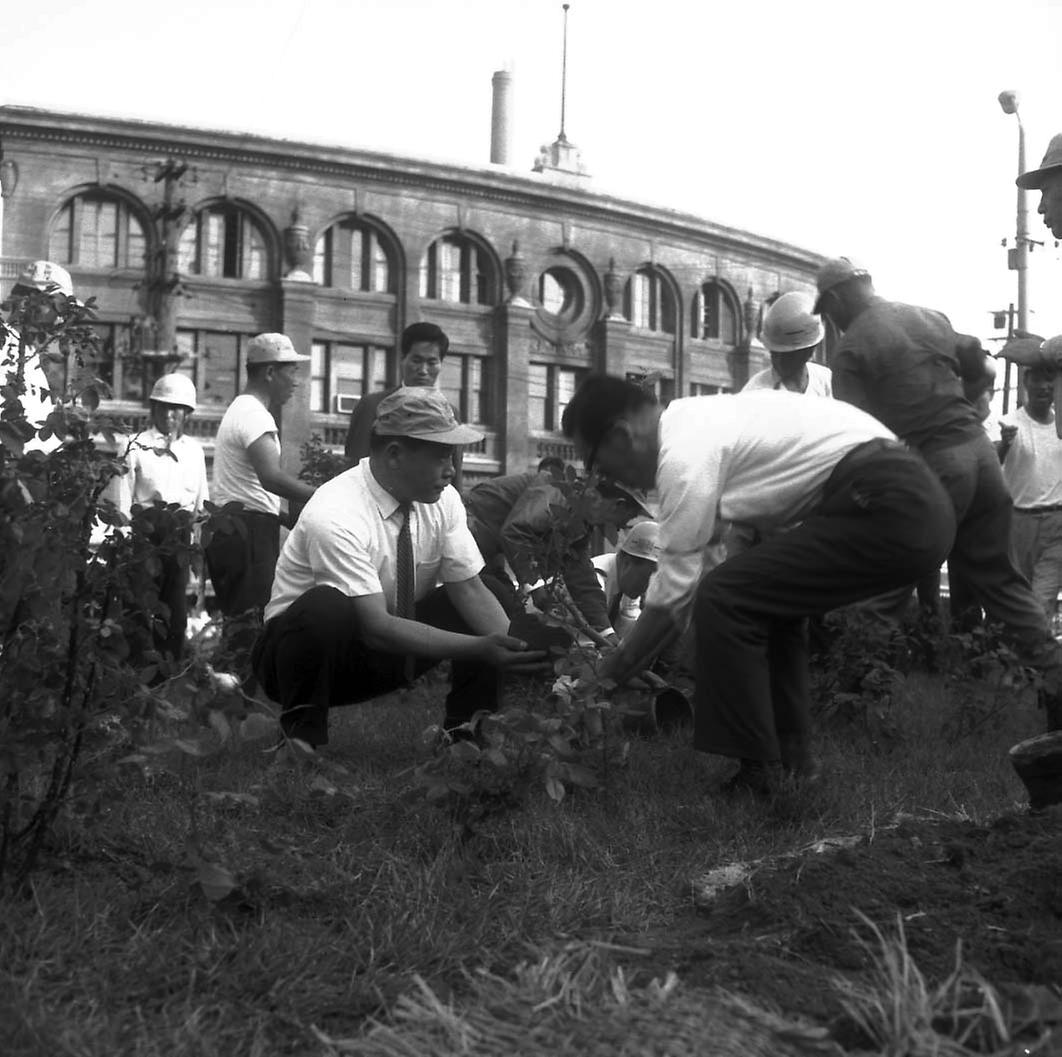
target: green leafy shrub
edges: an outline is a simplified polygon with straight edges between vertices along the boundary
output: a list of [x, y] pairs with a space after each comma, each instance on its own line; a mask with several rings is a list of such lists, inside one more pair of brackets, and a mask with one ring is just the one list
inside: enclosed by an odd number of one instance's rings
[[[200, 560], [192, 515], [170, 503], [135, 508], [127, 518], [107, 496], [110, 483], [127, 468], [117, 455], [113, 424], [98, 414], [99, 394], [107, 389], [91, 372], [97, 339], [89, 326], [95, 310], [65, 297], [33, 293], [4, 303], [5, 374], [0, 415], [0, 886], [20, 888], [33, 870], [58, 819], [95, 811], [106, 794], [117, 757], [161, 759], [165, 753], [203, 755], [206, 743], [193, 737], [160, 737], [192, 719], [216, 745], [226, 742], [234, 730], [227, 712], [208, 706], [218, 695], [207, 657], [198, 651], [179, 666], [156, 652], [154, 630], [168, 615], [158, 596], [157, 577], [165, 560], [186, 568]], [[35, 355], [48, 367], [52, 406], [41, 423], [27, 419], [27, 366]], [[210, 507], [210, 516], [223, 528], [231, 509]], [[238, 723], [247, 719], [246, 702], [239, 698], [231, 704]], [[61, 360], [65, 360], [66, 381], [54, 381]]]

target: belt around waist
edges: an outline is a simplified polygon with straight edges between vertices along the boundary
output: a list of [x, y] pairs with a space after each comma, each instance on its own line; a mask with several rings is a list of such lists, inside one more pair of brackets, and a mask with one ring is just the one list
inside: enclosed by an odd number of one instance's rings
[[856, 463], [863, 458], [882, 451], [902, 451], [906, 452], [910, 450], [903, 441], [889, 438], [873, 438], [858, 445], [847, 452], [834, 467], [826, 483], [824, 493], [829, 494], [839, 478]]
[[1062, 503], [1057, 504], [1046, 505], [1023, 508], [1015, 507], [1014, 510], [1017, 513], [1033, 515], [1039, 515], [1062, 512]]

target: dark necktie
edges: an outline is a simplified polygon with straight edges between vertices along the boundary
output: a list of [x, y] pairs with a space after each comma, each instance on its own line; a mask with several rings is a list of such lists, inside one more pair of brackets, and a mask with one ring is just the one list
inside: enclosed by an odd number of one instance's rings
[[[410, 522], [412, 507], [411, 503], [403, 503], [398, 507], [403, 519], [397, 542], [396, 590], [396, 616], [408, 619], [415, 619], [415, 571]], [[404, 659], [404, 674], [407, 681], [412, 681], [415, 676], [415, 659], [407, 654]]]

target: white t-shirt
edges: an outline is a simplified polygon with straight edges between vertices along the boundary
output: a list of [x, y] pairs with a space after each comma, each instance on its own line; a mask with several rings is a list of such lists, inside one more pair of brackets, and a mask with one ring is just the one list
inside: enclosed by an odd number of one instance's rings
[[[832, 398], [832, 373], [828, 367], [809, 361], [806, 365], [808, 376], [808, 384], [802, 395]], [[769, 366], [750, 377], [741, 391], [769, 390], [788, 391], [773, 366]]]
[[182, 436], [168, 443], [168, 438], [152, 426], [129, 439], [124, 454], [129, 471], [121, 478], [119, 506], [127, 515], [133, 504], [149, 505], [156, 500], [179, 504], [184, 511], [199, 512], [209, 497], [205, 458], [202, 446], [193, 438]]
[[1001, 424], [1017, 426], [1017, 433], [1002, 465], [1003, 476], [1016, 508], [1020, 509], [1062, 503], [1062, 440], [1057, 436], [1053, 412], [1047, 423], [1041, 423], [1032, 418], [1022, 406], [999, 420]]
[[265, 405], [251, 394], [241, 394], [233, 400], [220, 422], [215, 442], [213, 471], [215, 502], [221, 505], [235, 501], [243, 502], [245, 509], [278, 515], [280, 510], [280, 497], [268, 491], [262, 486], [247, 453], [248, 447], [264, 435], [271, 435], [279, 457], [280, 451], [279, 431], [275, 420]]
[[[359, 464], [320, 486], [308, 502], [284, 544], [276, 568], [271, 599], [264, 613], [266, 621], [283, 612], [291, 603], [314, 586], [331, 586], [353, 598], [383, 593], [389, 613], [395, 613], [397, 545], [403, 519], [397, 500], [375, 480], [367, 456]], [[439, 584], [462, 582], [478, 575], [484, 562], [467, 524], [466, 512], [457, 489], [448, 485], [437, 503], [412, 503], [410, 527], [416, 573], [414, 597], [419, 601]]]
[[685, 611], [706, 568], [714, 563], [708, 550], [718, 520], [744, 523], [762, 531], [772, 531], [800, 522], [818, 505], [828, 478], [839, 461], [856, 446], [876, 438], [894, 439], [894, 434], [874, 418], [844, 401], [808, 400], [805, 395], [781, 390], [674, 399], [661, 415], [659, 427], [660, 448], [656, 484], [660, 500], [660, 552], [658, 567], [646, 593], [646, 606]]

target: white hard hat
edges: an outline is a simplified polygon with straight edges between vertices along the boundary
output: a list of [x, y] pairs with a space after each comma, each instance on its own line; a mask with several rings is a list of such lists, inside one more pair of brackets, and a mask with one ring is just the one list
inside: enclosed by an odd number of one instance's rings
[[186, 407], [194, 411], [197, 403], [197, 396], [194, 384], [186, 375], [178, 373], [168, 373], [159, 378], [153, 386], [149, 399], [158, 402]]
[[618, 547], [620, 551], [635, 557], [657, 562], [659, 553], [659, 525], [653, 521], [643, 521], [634, 525]]
[[31, 287], [46, 293], [61, 293], [68, 297], [73, 297], [73, 287], [70, 274], [65, 268], [45, 260], [38, 260], [29, 263], [22, 269], [16, 282], [16, 286]]
[[822, 341], [825, 331], [821, 318], [812, 311], [812, 299], [807, 295], [797, 292], [787, 292], [772, 303], [764, 317], [762, 332], [763, 345], [771, 352], [793, 352], [810, 348]]

